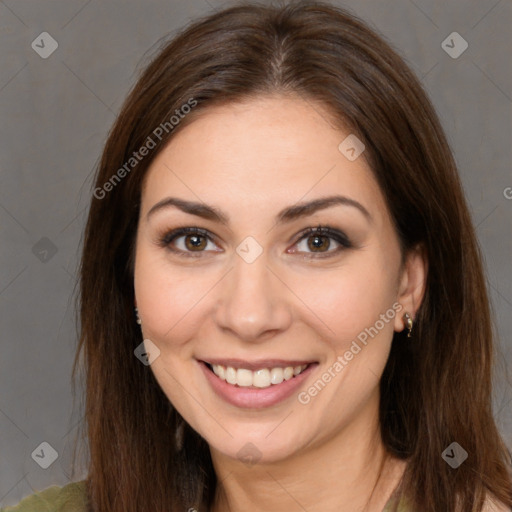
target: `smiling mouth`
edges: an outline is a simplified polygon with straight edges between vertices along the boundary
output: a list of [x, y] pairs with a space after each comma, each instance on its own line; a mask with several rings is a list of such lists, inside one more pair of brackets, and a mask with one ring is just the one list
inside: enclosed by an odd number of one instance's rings
[[220, 379], [236, 387], [257, 388], [263, 389], [280, 384], [284, 381], [290, 380], [304, 372], [308, 367], [316, 363], [308, 363], [292, 366], [278, 366], [258, 369], [254, 371], [247, 368], [235, 368], [231, 366], [219, 364], [212, 364], [204, 361], [205, 365]]

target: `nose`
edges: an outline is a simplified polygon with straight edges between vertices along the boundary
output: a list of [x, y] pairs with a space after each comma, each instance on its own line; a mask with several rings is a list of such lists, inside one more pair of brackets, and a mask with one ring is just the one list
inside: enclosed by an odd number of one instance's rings
[[234, 256], [233, 268], [222, 281], [222, 286], [216, 307], [216, 323], [223, 331], [231, 333], [234, 337], [249, 342], [257, 342], [267, 340], [269, 336], [274, 335], [287, 329], [292, 321], [291, 306], [288, 300], [291, 292], [283, 282], [268, 265], [265, 251], [253, 263], [248, 263], [236, 254]]

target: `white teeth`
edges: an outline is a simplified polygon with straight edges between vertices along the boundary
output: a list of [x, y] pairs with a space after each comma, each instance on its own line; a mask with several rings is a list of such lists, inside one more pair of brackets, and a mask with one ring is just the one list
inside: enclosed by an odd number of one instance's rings
[[262, 388], [269, 387], [271, 384], [270, 377], [270, 373], [268, 369], [262, 369], [255, 372], [251, 372], [253, 379], [252, 385], [256, 387]]
[[287, 380], [291, 379], [293, 376], [293, 367], [285, 367], [287, 368], [284, 368], [283, 376], [284, 374], [284, 379]]
[[271, 384], [280, 384], [284, 379], [283, 373], [283, 369], [281, 368], [273, 368], [270, 373], [270, 378]]
[[227, 367], [225, 373], [225, 379], [228, 383], [233, 384], [233, 385], [237, 383], [237, 372], [234, 368], [230, 367]]
[[220, 378], [233, 385], [237, 385], [240, 387], [252, 387], [265, 388], [282, 383], [285, 380], [289, 380], [293, 377], [300, 374], [309, 365], [306, 364], [293, 367], [291, 366], [283, 368], [279, 367], [269, 369], [265, 368], [253, 372], [252, 370], [242, 368], [236, 369], [232, 367], [225, 367], [221, 365], [212, 365], [213, 372]]
[[253, 385], [253, 376], [251, 371], [246, 369], [238, 369], [236, 372], [236, 382], [240, 386], [249, 386]]
[[216, 374], [222, 379], [225, 380], [226, 378], [225, 374], [226, 372], [224, 367], [220, 365], [217, 365], [217, 370]]

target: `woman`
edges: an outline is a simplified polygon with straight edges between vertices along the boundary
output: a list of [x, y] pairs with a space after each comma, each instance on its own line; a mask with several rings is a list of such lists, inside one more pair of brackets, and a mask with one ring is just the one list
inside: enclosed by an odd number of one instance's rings
[[301, 2], [278, 8], [251, 4], [230, 8], [193, 23], [160, 51], [131, 92], [109, 136], [97, 174], [85, 236], [81, 269], [81, 351], [87, 372], [87, 420], [90, 461], [88, 480], [34, 495], [12, 510], [28, 510], [46, 498], [48, 510], [131, 511], [259, 511], [264, 510], [437, 512], [442, 511], [506, 511], [512, 506], [510, 455], [496, 428], [491, 409], [492, 329], [478, 245], [454, 161], [435, 112], [413, 73], [385, 42], [354, 16], [321, 2]]

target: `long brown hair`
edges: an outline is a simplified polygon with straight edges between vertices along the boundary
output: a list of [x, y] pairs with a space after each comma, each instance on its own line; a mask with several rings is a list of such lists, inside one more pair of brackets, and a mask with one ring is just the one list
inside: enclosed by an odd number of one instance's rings
[[[240, 101], [267, 94], [294, 94], [326, 108], [336, 126], [347, 128], [366, 144], [365, 154], [386, 200], [404, 252], [422, 243], [430, 263], [424, 299], [417, 313], [412, 341], [395, 332], [390, 356], [381, 381], [380, 419], [382, 439], [389, 453], [409, 461], [400, 488], [419, 512], [480, 511], [487, 493], [512, 507], [512, 483], [507, 449], [494, 422], [491, 404], [491, 372], [493, 361], [493, 330], [480, 252], [457, 170], [440, 122], [418, 80], [390, 45], [351, 13], [321, 2], [296, 2], [279, 7], [250, 3], [238, 5], [197, 20], [163, 45], [132, 88], [109, 135], [97, 171], [85, 234], [81, 264], [79, 307], [81, 331], [73, 375], [83, 355], [86, 374], [86, 422], [90, 461], [87, 481], [90, 511], [132, 512], [182, 510], [211, 506], [217, 484], [207, 443], [182, 420], [157, 383], [149, 367], [141, 364], [132, 351], [143, 341], [134, 317], [133, 258], [142, 182], [149, 165], [175, 133], [212, 105]], [[440, 455], [455, 440], [469, 455], [461, 466], [453, 470]], [[144, 157], [132, 162], [133, 154], [148, 143], [148, 137], [156, 144]], [[174, 441], [174, 433], [184, 424], [182, 450]], [[194, 102], [194, 106], [175, 123], [169, 120]]]

